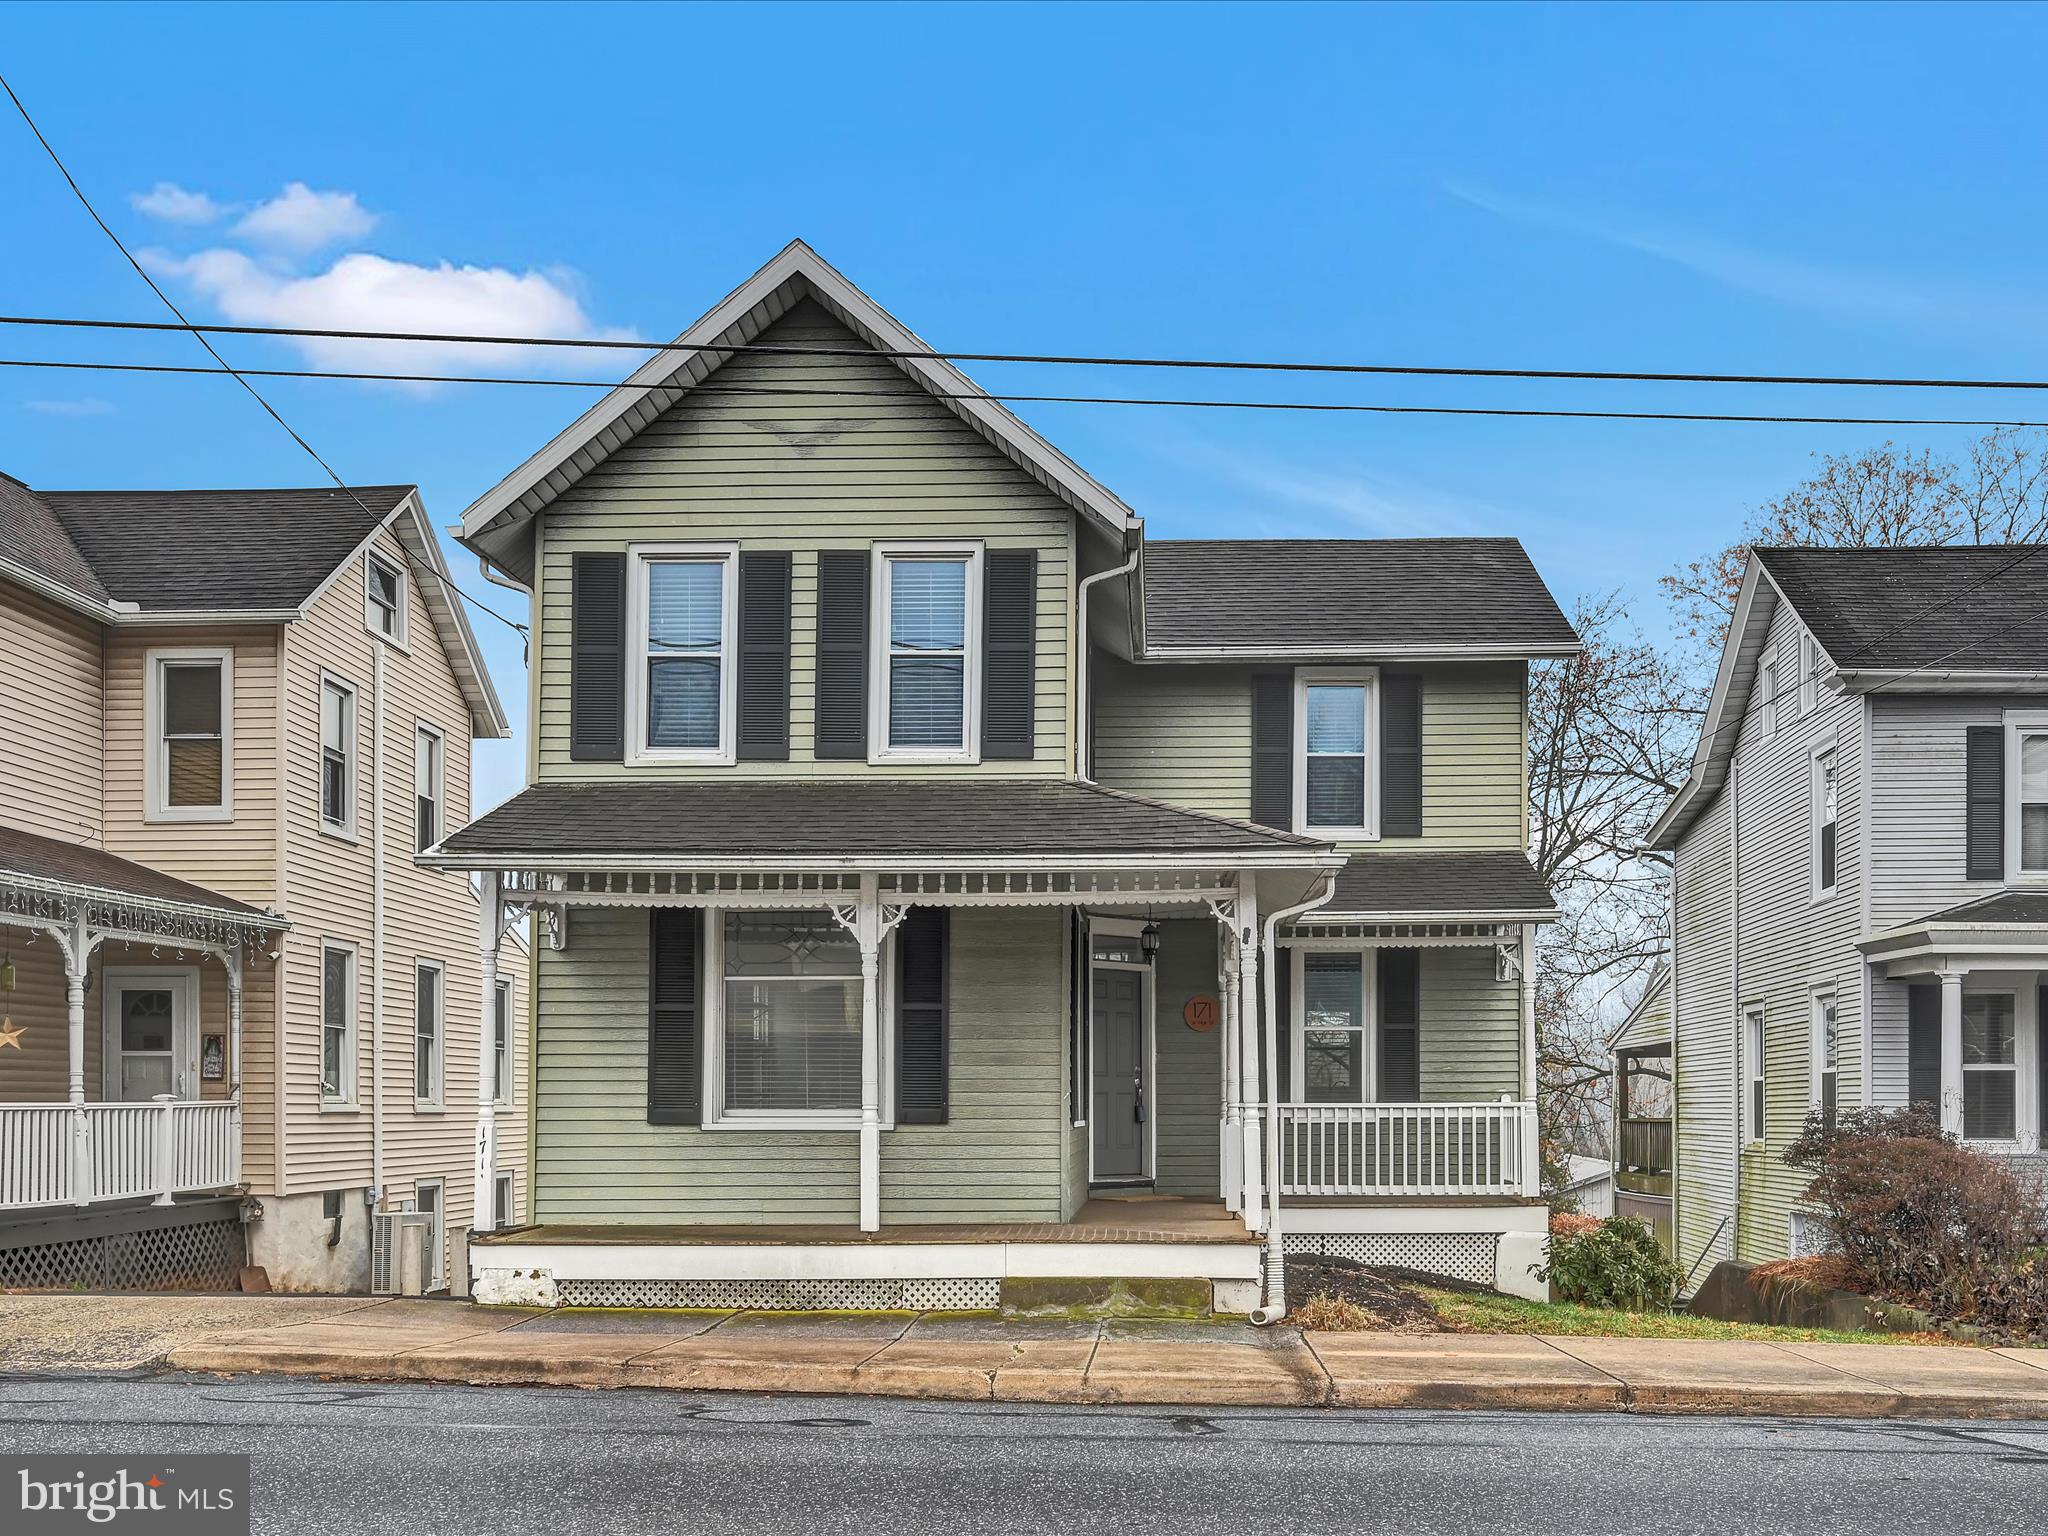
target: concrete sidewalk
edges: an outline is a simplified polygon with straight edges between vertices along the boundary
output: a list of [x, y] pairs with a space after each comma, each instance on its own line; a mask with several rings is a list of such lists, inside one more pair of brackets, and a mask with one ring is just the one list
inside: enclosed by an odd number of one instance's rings
[[[2048, 1350], [1491, 1335], [1310, 1334], [1227, 1323], [1039, 1322], [941, 1315], [820, 1315], [522, 1311], [430, 1300], [235, 1298], [0, 1297], [0, 1367], [15, 1369], [150, 1364], [191, 1371], [289, 1373], [376, 1380], [817, 1393], [1038, 1402], [1504, 1409], [1935, 1418], [2048, 1418]], [[145, 1302], [162, 1347], [143, 1362], [130, 1335], [124, 1353], [78, 1347]], [[18, 1345], [31, 1335], [74, 1342], [25, 1354]]]

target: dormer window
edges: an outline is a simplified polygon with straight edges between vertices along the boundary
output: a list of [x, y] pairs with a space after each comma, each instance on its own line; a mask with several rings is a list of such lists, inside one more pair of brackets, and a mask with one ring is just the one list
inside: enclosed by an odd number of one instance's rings
[[405, 645], [405, 588], [403, 571], [399, 566], [372, 552], [366, 557], [365, 576], [365, 622], [372, 633], [397, 645]]

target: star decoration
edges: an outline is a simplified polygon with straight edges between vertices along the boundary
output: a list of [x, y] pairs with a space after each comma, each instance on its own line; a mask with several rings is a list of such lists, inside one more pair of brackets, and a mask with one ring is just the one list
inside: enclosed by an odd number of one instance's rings
[[0, 1018], [0, 1047], [10, 1047], [19, 1051], [24, 1049], [21, 1042], [26, 1026], [16, 1025], [8, 1018]]

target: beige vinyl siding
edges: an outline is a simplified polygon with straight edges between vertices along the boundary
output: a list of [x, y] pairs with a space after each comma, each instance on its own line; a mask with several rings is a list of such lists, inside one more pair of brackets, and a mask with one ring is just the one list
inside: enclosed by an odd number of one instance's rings
[[0, 690], [0, 823], [61, 840], [99, 845], [102, 839], [103, 673], [101, 626], [10, 582], [0, 581], [0, 655], [7, 658], [9, 684]]
[[1161, 923], [1162, 943], [1154, 975], [1156, 1085], [1149, 1096], [1156, 1127], [1155, 1188], [1160, 1192], [1215, 1199], [1220, 1187], [1220, 1127], [1223, 1071], [1221, 1026], [1201, 1034], [1187, 1027], [1183, 1011], [1190, 997], [1218, 995], [1218, 926], [1212, 919], [1176, 919]]
[[[1251, 815], [1251, 679], [1260, 669], [1235, 665], [1133, 665], [1097, 654], [1093, 679], [1095, 774], [1103, 784], [1240, 820]], [[1521, 848], [1526, 844], [1525, 744], [1526, 732], [1525, 668], [1520, 663], [1444, 663], [1419, 667], [1423, 681], [1423, 835], [1368, 845], [1404, 851]]]
[[[291, 633], [286, 652], [284, 795], [291, 932], [286, 941], [284, 1014], [289, 1187], [292, 1192], [367, 1187], [372, 1181], [373, 998], [381, 986], [385, 1188], [394, 1201], [410, 1198], [417, 1178], [445, 1179], [445, 1226], [451, 1232], [470, 1223], [478, 1074], [490, 1027], [481, 992], [478, 901], [466, 875], [420, 868], [415, 862], [414, 768], [418, 724], [438, 727], [443, 741], [443, 825], [461, 825], [470, 806], [471, 721], [420, 590], [418, 573], [407, 566], [407, 649], [390, 646], [366, 629], [363, 561], [345, 567]], [[350, 943], [356, 949], [356, 1074], [354, 1110], [323, 1109], [319, 1096], [322, 940]], [[356, 688], [355, 837], [326, 832], [320, 818], [320, 709], [323, 676], [336, 676]], [[442, 967], [443, 1093], [438, 1110], [416, 1107], [414, 1096], [415, 974], [421, 960]], [[524, 1081], [515, 1081], [514, 1109], [497, 1113], [498, 1170], [524, 1173]], [[520, 1074], [527, 958], [510, 939], [499, 947], [499, 976], [514, 983], [514, 1073]], [[374, 944], [373, 901], [378, 802], [383, 812], [384, 954]], [[375, 547], [394, 563], [405, 565], [403, 548], [387, 530]], [[375, 782], [381, 656], [382, 779]]]
[[[691, 1223], [850, 1223], [858, 1217], [858, 1151], [855, 1131], [744, 1131], [649, 1125], [645, 1117], [649, 914], [643, 909], [590, 909], [574, 913], [567, 949], [539, 951], [534, 1219], [548, 1222]], [[884, 1133], [880, 1174], [884, 1223], [960, 1220], [1053, 1221], [1072, 1212], [1072, 1161], [1063, 1095], [1065, 927], [1058, 911], [961, 909], [953, 913], [950, 964], [950, 1119], [943, 1126], [902, 1126]]]
[[[538, 778], [590, 778], [608, 775], [794, 777], [1062, 774], [1068, 770], [1069, 629], [1075, 534], [1073, 512], [880, 357], [780, 358], [754, 354], [727, 361], [704, 392], [685, 397], [549, 506], [540, 523]], [[1033, 759], [981, 765], [817, 761], [813, 758], [817, 553], [822, 548], [863, 548], [875, 541], [919, 538], [978, 539], [988, 547], [1037, 550], [1036, 750]], [[792, 550], [790, 760], [728, 767], [672, 764], [632, 766], [571, 761], [568, 744], [572, 555], [580, 550], [622, 550], [637, 542], [737, 542], [746, 550]], [[856, 337], [807, 300], [760, 334], [761, 345], [862, 346]], [[872, 391], [840, 396], [777, 394], [720, 395], [720, 389]]]
[[1419, 1038], [1421, 1095], [1424, 1102], [1473, 1102], [1494, 1100], [1503, 1095], [1521, 1099], [1521, 985], [1496, 981], [1494, 951], [1477, 948], [1421, 949]]

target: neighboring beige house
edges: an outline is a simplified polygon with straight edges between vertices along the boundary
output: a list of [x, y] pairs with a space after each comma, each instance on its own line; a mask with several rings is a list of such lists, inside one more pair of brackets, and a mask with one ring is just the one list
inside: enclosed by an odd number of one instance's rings
[[[370, 1284], [371, 1210], [413, 1207], [435, 1214], [429, 1262], [443, 1279], [460, 1271], [454, 1232], [518, 1220], [525, 1196], [521, 1028], [527, 962], [513, 939], [498, 942], [488, 1006], [479, 900], [466, 877], [418, 866], [414, 853], [468, 816], [471, 739], [505, 737], [506, 723], [414, 488], [49, 493], [0, 479], [0, 981], [0, 1286], [230, 1284], [244, 1261], [264, 1267], [279, 1288], [360, 1290]], [[480, 1070], [505, 1062], [495, 1161], [477, 1167]]]

